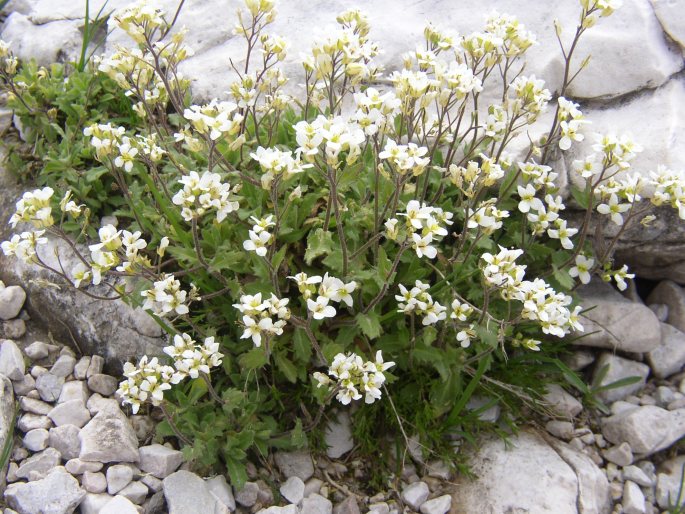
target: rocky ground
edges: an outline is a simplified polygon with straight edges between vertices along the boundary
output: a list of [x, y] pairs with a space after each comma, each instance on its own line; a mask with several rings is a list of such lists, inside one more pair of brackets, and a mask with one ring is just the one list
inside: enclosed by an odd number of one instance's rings
[[[8, 444], [9, 462], [0, 473], [7, 514], [125, 513], [187, 513], [191, 512], [285, 514], [334, 514], [419, 512], [423, 514], [527, 512], [532, 513], [613, 513], [640, 514], [664, 512], [677, 503], [685, 464], [678, 442], [685, 434], [685, 372], [685, 290], [673, 282], [659, 282], [643, 304], [633, 289], [625, 297], [602, 284], [580, 290], [586, 305], [596, 305], [586, 326], [597, 333], [582, 340], [567, 365], [584, 373], [589, 383], [598, 386], [628, 377], [640, 377], [638, 382], [602, 391], [599, 396], [611, 409], [605, 414], [585, 408], [577, 399], [559, 387], [551, 387], [546, 397], [552, 416], [512, 437], [508, 448], [500, 438], [484, 437], [471, 461], [475, 479], [453, 476], [441, 462], [424, 462], [417, 451], [408, 459], [398, 486], [369, 497], [360, 486], [364, 465], [347, 457], [353, 446], [348, 419], [344, 413], [327, 429], [328, 454], [314, 459], [309, 453], [277, 453], [264, 466], [249, 468], [250, 481], [240, 490], [233, 489], [224, 476], [201, 477], [185, 468], [182, 453], [171, 445], [152, 443], [154, 425], [162, 418], [156, 413], [129, 416], [114, 397], [118, 378], [104, 373], [102, 356], [79, 356], [79, 348], [56, 343], [26, 311], [27, 299], [22, 286], [0, 284], [0, 448]], [[497, 423], [499, 412], [496, 406], [482, 416]]]

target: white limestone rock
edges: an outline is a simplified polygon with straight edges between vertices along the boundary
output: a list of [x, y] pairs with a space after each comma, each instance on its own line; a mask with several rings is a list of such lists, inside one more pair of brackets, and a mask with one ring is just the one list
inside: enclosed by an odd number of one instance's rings
[[68, 424], [57, 427], [51, 428], [49, 432], [49, 446], [59, 450], [65, 460], [75, 459], [79, 457], [81, 449], [81, 445], [79, 437], [80, 430], [77, 426]]
[[93, 473], [98, 472], [103, 468], [103, 464], [99, 462], [88, 461], [84, 461], [78, 458], [72, 458], [67, 461], [65, 465], [66, 470], [73, 475], [81, 475], [87, 472]]
[[685, 7], [682, 0], [651, 0], [656, 16], [665, 32], [676, 42], [682, 47], [685, 47], [685, 16], [683, 16], [683, 8]]
[[139, 512], [134, 503], [122, 495], [117, 495], [106, 503], [100, 511], [100, 514], [137, 514]]
[[39, 415], [47, 415], [55, 407], [45, 402], [32, 398], [26, 397], [22, 397], [19, 402], [19, 405], [22, 411]]
[[23, 306], [26, 299], [26, 292], [19, 286], [14, 285], [0, 288], [0, 319], [5, 320], [9, 320], [17, 317], [19, 314]]
[[254, 482], [246, 482], [240, 490], [236, 489], [235, 494], [235, 499], [237, 503], [245, 507], [251, 507], [256, 504], [259, 495], [260, 489], [258, 484]]
[[50, 372], [54, 375], [60, 377], [67, 377], [72, 374], [76, 361], [75, 357], [68, 353], [66, 353], [59, 356], [59, 357], [50, 369]]
[[420, 510], [421, 514], [444, 514], [448, 513], [451, 507], [452, 499], [450, 495], [443, 495], [427, 501], [421, 505]]
[[325, 430], [324, 439], [327, 446], [326, 453], [329, 458], [336, 459], [341, 457], [350, 451], [354, 446], [354, 442], [352, 438], [351, 425], [351, 421], [347, 411], [342, 411], [337, 414], [336, 420], [331, 419], [328, 423]]
[[90, 390], [103, 396], [111, 396], [118, 389], [118, 381], [116, 378], [105, 374], [99, 373], [90, 376], [87, 382]]
[[623, 511], [624, 514], [646, 514], [646, 506], [645, 497], [639, 486], [633, 482], [629, 480], [625, 482], [622, 499]]
[[180, 451], [171, 449], [165, 446], [158, 444], [151, 445], [139, 448], [139, 466], [141, 470], [150, 473], [158, 478], [163, 479], [178, 469], [183, 462], [183, 455]]
[[685, 435], [685, 409], [681, 409], [670, 411], [651, 405], [645, 405], [613, 415], [602, 420], [602, 433], [607, 440], [615, 444], [625, 442], [629, 444], [634, 454], [645, 457], [670, 446], [676, 441]]
[[557, 384], [551, 384], [547, 387], [547, 391], [543, 397], [543, 399], [549, 406], [553, 410], [556, 415], [569, 419], [575, 418], [583, 409], [582, 404], [573, 396]]
[[119, 491], [118, 495], [122, 496], [132, 502], [133, 504], [140, 505], [144, 502], [148, 494], [148, 489], [142, 482], [138, 481], [133, 481], [125, 487]]
[[668, 314], [665, 322], [673, 326], [682, 332], [685, 332], [685, 290], [678, 284], [670, 280], [663, 280], [655, 287], [647, 298], [646, 304], [663, 304], [667, 306], [668, 310]]
[[647, 360], [655, 376], [662, 379], [679, 372], [685, 364], [685, 333], [669, 324], [661, 323], [661, 340], [660, 345], [647, 354]]
[[326, 498], [318, 494], [314, 493], [303, 500], [300, 510], [300, 514], [332, 514], [333, 508], [332, 502]]
[[54, 375], [48, 371], [40, 375], [36, 380], [35, 386], [39, 393], [41, 399], [47, 402], [53, 402], [57, 401], [61, 393], [61, 389], [65, 382], [65, 378]]
[[10, 506], [21, 514], [35, 514], [39, 513], [48, 514], [72, 514], [84, 497], [86, 493], [79, 485], [78, 481], [65, 471], [63, 467], [57, 467], [43, 479], [25, 483], [15, 483], [10, 485], [5, 492], [5, 498]]
[[48, 448], [41, 452], [37, 453], [23, 461], [20, 465], [16, 473], [16, 477], [31, 480], [31, 476], [41, 479], [45, 477], [51, 470], [60, 464], [61, 460], [61, 456], [59, 452], [53, 448]]
[[74, 380], [65, 383], [62, 387], [57, 403], [64, 403], [71, 400], [80, 400], [85, 406], [89, 398], [89, 392], [85, 381], [79, 380]]
[[611, 388], [601, 391], [598, 395], [601, 399], [607, 402], [612, 402], [623, 399], [643, 388], [650, 370], [648, 365], [620, 357], [608, 352], [603, 352], [597, 360], [593, 372], [593, 383], [603, 386], [611, 384], [623, 379], [635, 377], [640, 378], [637, 382], [619, 387]]
[[98, 494], [106, 491], [108, 486], [106, 477], [103, 473], [97, 472], [85, 471], [82, 476], [81, 483], [84, 489], [90, 493]]
[[17, 424], [17, 428], [25, 433], [31, 430], [40, 428], [49, 429], [52, 425], [52, 421], [46, 416], [38, 415], [29, 413], [25, 413], [18, 419]]
[[402, 490], [401, 495], [402, 500], [415, 510], [419, 510], [420, 506], [426, 501], [430, 493], [428, 485], [425, 482], [419, 481], [410, 484]]
[[305, 483], [298, 477], [294, 476], [287, 479], [281, 486], [279, 490], [282, 496], [289, 502], [296, 505], [300, 503], [304, 499]]
[[56, 21], [43, 25], [34, 25], [28, 17], [18, 12], [10, 14], [5, 22], [2, 32], [2, 38], [7, 41], [12, 41], [12, 49], [15, 55], [23, 60], [35, 59], [39, 65], [47, 66], [53, 63], [76, 60], [81, 46], [82, 38], [79, 28], [83, 25], [82, 21]]
[[177, 471], [164, 479], [163, 484], [164, 495], [166, 499], [169, 510], [169, 514], [185, 514], [189, 512], [200, 512], [208, 514], [228, 514], [229, 510], [223, 503], [213, 495], [205, 482], [198, 476], [188, 471]]
[[86, 408], [80, 398], [57, 404], [48, 414], [48, 416], [57, 427], [64, 425], [73, 425], [79, 428], [83, 427], [91, 418], [90, 412]]
[[288, 478], [292, 476], [296, 476], [306, 482], [314, 473], [314, 468], [311, 456], [307, 451], [297, 451], [295, 452], [277, 452], [275, 455], [275, 460], [276, 464], [283, 475]]
[[137, 438], [127, 418], [119, 409], [108, 408], [101, 410], [81, 429], [79, 436], [81, 447], [79, 458], [83, 460], [96, 461], [105, 463], [112, 462], [137, 462], [139, 458]]
[[[685, 466], [685, 456], [680, 455], [665, 462], [660, 465], [657, 477], [656, 492], [656, 501], [659, 507], [663, 509], [667, 509], [673, 506], [681, 506], [685, 505], [685, 496], [680, 495], [680, 490], [682, 486], [682, 480], [683, 466]], [[681, 496], [681, 501], [677, 502], [678, 497]]]
[[[231, 486], [227, 483], [226, 478], [222, 475], [218, 475], [214, 477], [206, 479], [205, 482], [211, 493], [218, 499], [232, 512], [236, 509], [236, 504]], [[146, 483], [150, 488], [156, 491], [159, 490], [154, 488]]]
[[47, 448], [49, 438], [49, 434], [47, 430], [43, 429], [35, 429], [27, 432], [23, 439], [23, 445], [29, 450], [35, 452], [43, 450]]
[[4, 375], [12, 380], [22, 380], [25, 372], [25, 363], [20, 348], [11, 340], [3, 340], [0, 344], [0, 374]]
[[660, 323], [657, 317], [649, 308], [642, 304], [629, 301], [608, 285], [596, 280], [578, 289], [581, 304], [585, 309], [594, 308], [583, 315], [580, 320], [585, 330], [583, 333], [575, 333], [574, 336], [585, 335], [575, 340], [573, 344], [639, 353], [650, 351], [658, 346], [660, 342]]
[[118, 465], [113, 465], [108, 468], [106, 473], [107, 485], [107, 492], [111, 495], [115, 495], [130, 483], [133, 479], [133, 471], [129, 466], [117, 464]]
[[81, 514], [101, 514], [102, 510], [112, 499], [111, 495], [103, 494], [87, 493], [79, 506]]
[[48, 344], [40, 341], [35, 341], [29, 345], [25, 348], [24, 352], [26, 356], [33, 360], [39, 360], [44, 358], [49, 355], [49, 348]]

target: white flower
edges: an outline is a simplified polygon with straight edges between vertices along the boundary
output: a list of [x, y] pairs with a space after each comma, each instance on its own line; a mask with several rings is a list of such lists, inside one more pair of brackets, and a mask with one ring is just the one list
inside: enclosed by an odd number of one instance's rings
[[591, 278], [590, 272], [594, 265], [594, 259], [588, 258], [581, 254], [575, 257], [575, 266], [569, 269], [569, 275], [572, 277], [578, 277], [580, 281], [584, 284], [588, 284], [590, 282]]
[[574, 245], [570, 238], [578, 232], [578, 229], [572, 228], [567, 228], [567, 221], [560, 219], [555, 220], [555, 228], [549, 228], [547, 231], [548, 236], [553, 239], [559, 239], [562, 247], [568, 250], [573, 249]]
[[430, 259], [434, 259], [437, 255], [437, 249], [431, 245], [433, 237], [430, 234], [422, 238], [419, 234], [415, 233], [412, 236], [412, 240], [413, 242], [412, 247], [416, 252], [417, 256], [420, 258], [424, 256], [428, 257]]
[[612, 193], [610, 196], [608, 203], [602, 203], [597, 206], [597, 210], [600, 214], [609, 215], [613, 223], [620, 226], [623, 225], [624, 220], [622, 214], [623, 213], [630, 209], [630, 205], [619, 203], [619, 200], [616, 194]]
[[470, 324], [469, 327], [458, 332], [456, 338], [462, 348], [467, 348], [471, 345], [471, 340], [476, 337], [475, 326], [474, 324]]
[[315, 302], [310, 298], [306, 300], [308, 310], [312, 313], [314, 319], [319, 320], [329, 317], [334, 317], [336, 314], [336, 309], [332, 306], [328, 305], [329, 301], [328, 297], [322, 296], [318, 296]]
[[186, 175], [180, 178], [178, 182], [185, 187], [176, 193], [172, 199], [173, 203], [182, 207], [182, 215], [185, 221], [189, 222], [212, 210], [216, 211], [216, 219], [219, 223], [224, 220], [228, 214], [237, 210], [239, 205], [229, 184], [221, 182], [221, 178], [218, 173], [204, 172], [201, 176], [195, 171], [191, 171]]
[[542, 201], [536, 197], [537, 192], [532, 184], [528, 184], [524, 187], [518, 185], [518, 194], [521, 199], [518, 205], [519, 212], [528, 213], [532, 209], [538, 211], [543, 209]]
[[264, 231], [257, 233], [251, 230], [249, 232], [249, 239], [244, 241], [243, 244], [244, 249], [248, 251], [254, 251], [258, 255], [264, 257], [267, 253], [267, 247], [270, 241], [272, 236], [269, 232]]

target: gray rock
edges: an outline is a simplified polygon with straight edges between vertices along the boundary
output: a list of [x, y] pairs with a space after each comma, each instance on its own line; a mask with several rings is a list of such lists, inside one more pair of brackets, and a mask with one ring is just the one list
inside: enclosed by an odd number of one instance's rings
[[445, 495], [429, 500], [422, 504], [419, 511], [423, 514], [445, 514], [449, 511], [451, 507], [452, 499], [450, 495]]
[[88, 355], [83, 357], [81, 357], [74, 367], [74, 378], [77, 380], [82, 381], [87, 378], [87, 372], [90, 365], [91, 359]]
[[22, 514], [72, 514], [86, 494], [76, 479], [69, 474], [61, 467], [57, 467], [43, 479], [25, 483], [15, 483], [10, 485], [5, 492], [5, 498], [10, 506]]
[[[155, 493], [162, 490], [163, 485], [161, 480], [157, 478], [152, 475], [145, 475], [141, 478], [141, 482], [145, 484], [149, 489]], [[213, 488], [212, 490], [212, 485], [208, 483], [208, 485], [214, 494], [217, 494]]]
[[[500, 406], [496, 401], [493, 405], [493, 399], [488, 397], [475, 395], [468, 400], [466, 408], [471, 411], [479, 410], [478, 419], [485, 422], [495, 423], [499, 418], [501, 410]], [[490, 407], [484, 408], [489, 405]]]
[[163, 491], [160, 490], [151, 496], [143, 505], [143, 514], [167, 514], [166, 500], [164, 496]]
[[102, 510], [113, 498], [107, 494], [101, 494], [87, 493], [79, 506], [81, 514], [101, 514]]
[[107, 488], [107, 480], [104, 474], [100, 472], [85, 471], [82, 476], [81, 483], [83, 487], [87, 492], [97, 494], [105, 492]]
[[137, 505], [141, 505], [145, 500], [148, 494], [148, 489], [142, 482], [138, 481], [133, 481], [121, 490], [118, 494], [123, 497], [129, 500], [133, 503]]
[[573, 396], [567, 392], [560, 386], [556, 384], [552, 384], [547, 387], [547, 391], [543, 398], [543, 399], [549, 406], [556, 415], [569, 419], [572, 419], [580, 413], [583, 409], [582, 404]]
[[625, 481], [622, 499], [623, 511], [624, 514], [645, 514], [646, 510], [645, 498], [639, 486], [633, 482], [629, 481]]
[[52, 426], [52, 421], [46, 416], [39, 415], [28, 413], [22, 415], [17, 422], [17, 428], [23, 432], [27, 432], [31, 430], [42, 428], [47, 429]]
[[138, 511], [134, 503], [127, 498], [122, 495], [118, 495], [113, 498], [107, 503], [105, 504], [99, 514], [138, 514]]
[[409, 484], [402, 490], [401, 495], [402, 500], [411, 507], [415, 511], [419, 510], [420, 506], [427, 500], [430, 493], [428, 485], [425, 482], [420, 481]]
[[129, 466], [116, 464], [118, 465], [113, 465], [108, 468], [106, 473], [107, 485], [107, 492], [111, 495], [115, 495], [130, 483], [133, 479], [133, 471]]
[[26, 292], [19, 286], [14, 285], [6, 287], [0, 288], [0, 319], [5, 320], [9, 320], [17, 317], [23, 306], [26, 299]]
[[105, 463], [112, 462], [137, 462], [139, 459], [137, 438], [126, 416], [118, 409], [102, 409], [80, 430], [79, 437], [81, 444], [81, 449], [79, 457], [84, 460], [91, 460]]
[[41, 398], [42, 399], [47, 402], [53, 402], [57, 401], [60, 395], [62, 387], [65, 382], [65, 378], [54, 375], [51, 373], [47, 372], [40, 375], [36, 380], [36, 384], [35, 386], [39, 393]]
[[329, 421], [326, 427], [324, 438], [327, 448], [326, 453], [329, 458], [336, 459], [351, 451], [354, 446], [354, 442], [352, 438], [351, 425], [351, 421], [347, 411], [338, 412], [337, 419]]
[[[452, 496], [452, 511], [473, 513], [488, 512], [498, 513], [511, 512], [548, 512], [558, 514], [578, 514], [579, 494], [584, 494], [579, 485], [579, 479], [573, 467], [538, 435], [527, 431], [522, 431], [515, 437], [511, 437], [507, 445], [497, 436], [482, 437], [477, 444], [478, 449], [470, 458], [471, 471], [477, 479], [460, 481], [454, 485]], [[593, 499], [587, 498], [582, 500], [583, 505], [601, 504], [605, 501], [604, 492], [601, 497]]]
[[[12, 425], [15, 413], [15, 407], [13, 390], [11, 381], [7, 377], [0, 375], [0, 448], [4, 448], [9, 438], [13, 437], [13, 430]], [[5, 469], [0, 468], [0, 484], [4, 483], [5, 475]], [[0, 490], [3, 488], [0, 485]]]
[[50, 369], [50, 372], [54, 375], [60, 377], [67, 377], [72, 374], [76, 361], [73, 355], [67, 354], [62, 354], [57, 360]]
[[649, 308], [642, 304], [630, 302], [610, 286], [601, 282], [594, 281], [589, 284], [578, 289], [581, 304], [586, 308], [595, 307], [580, 318], [585, 331], [574, 336], [583, 335], [583, 337], [574, 340], [574, 344], [632, 352], [647, 352], [657, 347], [660, 341], [660, 323], [657, 317]]
[[23, 337], [26, 333], [26, 324], [24, 320], [19, 318], [14, 319], [6, 321], [1, 324], [0, 331], [1, 336], [10, 339], [14, 340], [18, 340]]
[[165, 478], [177, 469], [183, 462], [183, 455], [180, 451], [174, 450], [159, 444], [155, 444], [139, 448], [139, 465], [140, 469], [161, 479]]
[[17, 345], [12, 340], [3, 340], [0, 344], [0, 374], [4, 375], [12, 380], [22, 380], [25, 372], [25, 365], [21, 351]]
[[49, 444], [50, 446], [59, 450], [65, 460], [69, 460], [79, 457], [81, 449], [81, 445], [79, 437], [80, 429], [74, 425], [67, 424], [59, 427], [51, 428], [49, 432]]
[[345, 500], [336, 505], [333, 510], [333, 514], [361, 514], [357, 501], [355, 496], [348, 496]]
[[98, 393], [94, 393], [88, 400], [86, 406], [93, 416], [102, 410], [110, 410], [115, 411], [120, 410], [119, 401], [112, 398], [104, 398]]
[[634, 465], [630, 465], [623, 468], [623, 476], [624, 480], [629, 480], [643, 487], [651, 487], [654, 485], [654, 481], [640, 468]]
[[218, 499], [232, 512], [236, 509], [236, 504], [232, 490], [226, 479], [223, 475], [217, 475], [217, 476], [204, 480], [211, 493]]
[[86, 383], [81, 380], [74, 380], [65, 383], [62, 387], [58, 402], [59, 403], [64, 403], [71, 400], [80, 400], [85, 406], [89, 398], [89, 392]]
[[670, 411], [654, 406], [643, 406], [602, 419], [602, 433], [607, 440], [615, 444], [625, 442], [629, 444], [634, 454], [644, 457], [663, 449], [667, 448], [685, 434], [685, 409]]
[[319, 493], [323, 485], [323, 481], [317, 478], [310, 478], [305, 484], [304, 497], [307, 497], [315, 493]]
[[240, 490], [236, 490], [235, 495], [235, 499], [237, 503], [245, 507], [252, 507], [257, 501], [260, 489], [258, 484], [254, 482], [246, 482]]
[[668, 306], [664, 304], [657, 304], [651, 303], [647, 305], [656, 315], [660, 322], [667, 322], [668, 316]]
[[85, 461], [78, 458], [72, 458], [67, 461], [65, 465], [66, 470], [73, 475], [82, 475], [87, 471], [91, 473], [99, 472], [103, 468], [103, 464], [99, 462]]
[[94, 375], [102, 373], [104, 365], [104, 358], [99, 355], [93, 355], [91, 358], [90, 364], [87, 370], [86, 377], [89, 378]]
[[564, 361], [572, 370], [577, 371], [584, 369], [595, 361], [595, 354], [589, 351], [583, 350], [575, 350], [571, 355], [564, 359]]
[[279, 506], [273, 506], [265, 509], [261, 509], [255, 514], [300, 514], [299, 509], [294, 505], [288, 505], [283, 507]]
[[320, 495], [315, 493], [304, 499], [300, 510], [300, 514], [332, 514], [333, 506], [330, 500]]
[[306, 482], [314, 473], [314, 468], [311, 456], [308, 452], [302, 451], [298, 451], [296, 452], [277, 452], [275, 455], [275, 460], [276, 464], [283, 475], [288, 478], [292, 476], [296, 476]]
[[664, 280], [659, 283], [652, 291], [647, 299], [647, 303], [654, 304], [665, 304], [668, 308], [668, 316], [666, 322], [682, 332], [685, 332], [685, 293], [681, 286], [670, 280]]
[[282, 484], [279, 490], [282, 496], [289, 502], [296, 505], [300, 503], [304, 499], [305, 483], [298, 477], [294, 476], [287, 479], [285, 483]]
[[111, 396], [118, 389], [118, 380], [112, 376], [99, 373], [91, 375], [88, 379], [88, 386], [91, 391], [101, 394], [103, 396]]
[[40, 479], [44, 478], [51, 470], [60, 464], [61, 460], [61, 454], [55, 448], [47, 448], [47, 449], [28, 458], [21, 463], [15, 475], [20, 478], [29, 479], [32, 474]]
[[33, 360], [39, 360], [44, 358], [49, 355], [49, 348], [48, 344], [40, 341], [35, 341], [29, 345], [25, 348], [24, 352], [26, 356]]
[[55, 407], [43, 401], [27, 397], [22, 397], [19, 402], [20, 407], [22, 411], [39, 415], [46, 415]]
[[35, 379], [29, 374], [25, 374], [21, 380], [17, 381], [13, 381], [12, 386], [13, 384], [14, 391], [17, 396], [24, 396], [35, 389]]
[[60, 403], [51, 410], [48, 416], [56, 426], [69, 425], [74, 425], [81, 429], [91, 418], [90, 412], [86, 408], [80, 399], [76, 399]]
[[611, 402], [622, 399], [638, 391], [643, 388], [650, 370], [646, 364], [623, 358], [607, 352], [600, 356], [595, 365], [593, 376], [593, 384], [600, 386], [608, 385], [624, 379], [635, 377], [640, 378], [637, 382], [619, 387], [611, 388], [601, 391], [598, 395], [601, 399], [607, 402]]
[[656, 348], [647, 353], [647, 359], [655, 376], [659, 378], [665, 378], [680, 371], [685, 364], [685, 333], [674, 327], [668, 324], [662, 323], [661, 332], [661, 342]]
[[655, 396], [656, 401], [659, 406], [666, 407], [670, 404], [676, 400], [675, 392], [670, 388], [666, 386], [659, 386], [656, 391]]
[[625, 442], [622, 443], [607, 449], [602, 452], [605, 459], [619, 466], [629, 466], [633, 461], [633, 455], [632, 450], [629, 444]]
[[163, 479], [163, 486], [164, 494], [169, 510], [169, 514], [185, 514], [191, 512], [200, 512], [208, 514], [227, 514], [229, 511], [227, 507], [213, 495], [205, 482], [198, 476], [193, 473], [186, 471], [178, 471]]
[[571, 422], [555, 420], [551, 420], [545, 424], [545, 428], [548, 432], [554, 436], [564, 440], [571, 440], [574, 436], [574, 428]]
[[[674, 506], [679, 507], [685, 505], [685, 495], [679, 494], [682, 487], [683, 475], [685, 472], [685, 456], [678, 456], [661, 464], [660, 471], [657, 476], [656, 493], [656, 501], [659, 507], [663, 509], [668, 509]], [[680, 496], [681, 502], [676, 501]]]
[[23, 439], [23, 445], [29, 450], [35, 452], [43, 450], [47, 447], [49, 438], [49, 434], [47, 430], [43, 429], [35, 429], [27, 432]]

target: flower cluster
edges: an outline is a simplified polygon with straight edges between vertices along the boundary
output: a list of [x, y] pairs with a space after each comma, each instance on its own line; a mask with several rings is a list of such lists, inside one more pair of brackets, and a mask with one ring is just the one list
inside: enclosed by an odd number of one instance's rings
[[395, 117], [399, 112], [400, 101], [392, 91], [381, 94], [377, 89], [370, 87], [362, 92], [354, 93], [354, 101], [357, 109], [351, 117], [364, 131], [367, 136], [373, 136], [377, 134], [383, 135], [389, 127], [390, 129]]
[[172, 274], [164, 274], [161, 279], [153, 283], [153, 288], [140, 292], [145, 299], [142, 309], [150, 311], [157, 316], [162, 317], [174, 311], [177, 315], [183, 315], [189, 312], [187, 301], [192, 299], [194, 295], [192, 289], [190, 296], [186, 290], [181, 289], [181, 284]]
[[[413, 200], [408, 202], [404, 213], [397, 213], [396, 216], [406, 218], [405, 229], [409, 240], [418, 257], [426, 256], [430, 259], [436, 258], [437, 248], [433, 244], [448, 235], [447, 226], [451, 225], [453, 214], [440, 208], [429, 206]], [[395, 240], [399, 234], [397, 226], [399, 222], [396, 218], [391, 218], [385, 222], [387, 238]]]
[[215, 341], [215, 337], [207, 337], [202, 345], [198, 344], [187, 333], [175, 334], [173, 340], [173, 345], [164, 347], [163, 351], [172, 358], [175, 371], [173, 378], [173, 383], [177, 383], [189, 376], [190, 378], [195, 379], [199, 377], [201, 373], [209, 376], [211, 368], [221, 365], [223, 355], [219, 351], [219, 343]]
[[9, 223], [14, 229], [19, 222], [28, 222], [37, 228], [47, 228], [54, 224], [50, 202], [54, 192], [53, 188], [47, 187], [25, 192], [17, 203], [15, 212], [11, 217]]
[[196, 131], [206, 136], [212, 141], [216, 141], [222, 139], [227, 139], [231, 144], [231, 149], [239, 148], [244, 143], [244, 137], [234, 137], [239, 134], [244, 117], [238, 110], [238, 105], [232, 102], [224, 101], [219, 101], [214, 99], [207, 104], [201, 106], [193, 105], [184, 110], [184, 118], [188, 120]]
[[336, 398], [342, 405], [348, 405], [353, 400], [360, 400], [364, 395], [365, 403], [370, 404], [381, 398], [381, 388], [386, 380], [384, 372], [396, 364], [392, 362], [384, 362], [380, 349], [376, 354], [375, 362], [363, 360], [359, 355], [353, 353], [345, 354], [340, 353], [335, 356], [327, 374], [316, 372], [312, 375], [318, 383], [317, 387], [325, 387], [332, 388], [336, 393]]
[[248, 251], [253, 251], [259, 256], [264, 257], [267, 253], [268, 245], [272, 243], [273, 239], [273, 235], [269, 232], [269, 228], [275, 225], [272, 214], [264, 218], [258, 219], [252, 216], [251, 219], [254, 223], [252, 230], [248, 231], [249, 238], [243, 242], [243, 248]]
[[238, 191], [238, 187], [231, 188], [230, 184], [221, 182], [221, 175], [207, 171], [200, 175], [195, 171], [191, 171], [177, 181], [185, 187], [176, 193], [172, 199], [173, 203], [182, 207], [181, 214], [185, 221], [189, 222], [201, 217], [209, 211], [216, 211], [216, 222], [222, 222], [228, 214], [237, 210], [239, 205], [234, 194]]
[[583, 124], [591, 123], [585, 119], [577, 104], [563, 97], [558, 97], [558, 104], [557, 119], [559, 123], [561, 132], [561, 137], [558, 144], [561, 150], [568, 150], [571, 146], [573, 142], [579, 142], [584, 140], [584, 135], [578, 132]]
[[123, 375], [127, 379], [120, 383], [116, 394], [122, 399], [122, 403], [131, 405], [134, 415], [138, 412], [142, 404], [148, 401], [156, 406], [161, 404], [164, 399], [164, 391], [171, 389], [172, 384], [180, 380], [173, 367], [160, 364], [157, 357], [150, 359], [146, 356], [142, 356], [137, 366], [129, 362], [124, 363]]
[[399, 288], [401, 295], [396, 295], [395, 299], [399, 302], [397, 311], [406, 314], [416, 314], [422, 317], [422, 324], [426, 326], [434, 324], [441, 320], [445, 320], [447, 315], [446, 308], [439, 303], [433, 300], [428, 290], [431, 286], [416, 279], [414, 288], [408, 289], [400, 283]]
[[525, 115], [527, 123], [531, 123], [537, 118], [539, 114], [545, 111], [548, 103], [551, 99], [551, 94], [548, 90], [544, 88], [544, 81], [532, 75], [530, 77], [522, 76], [516, 78], [512, 84], [515, 94], [515, 99], [510, 101], [510, 107], [514, 116]]
[[[334, 317], [337, 312], [335, 308], [329, 302], [343, 303], [349, 307], [353, 307], [353, 301], [352, 294], [357, 288], [358, 284], [354, 281], [345, 283], [337, 277], [329, 276], [327, 272], [323, 277], [319, 276], [308, 276], [306, 273], [302, 272], [294, 276], [287, 277], [296, 282], [299, 290], [306, 302], [307, 307], [312, 317], [317, 320], [321, 320], [325, 318]], [[314, 301], [312, 296], [317, 290], [316, 284], [318, 284], [318, 296]]]
[[421, 175], [430, 162], [430, 158], [425, 156], [429, 150], [425, 147], [420, 147], [414, 143], [409, 143], [406, 145], [399, 145], [392, 139], [387, 140], [384, 150], [378, 154], [379, 159], [388, 161], [395, 172], [401, 175], [405, 175], [406, 173], [410, 173], [415, 176]]
[[490, 158], [483, 154], [479, 154], [480, 161], [468, 161], [465, 167], [453, 163], [448, 169], [448, 176], [451, 182], [460, 189], [466, 197], [471, 198], [477, 194], [484, 187], [491, 187], [499, 180], [504, 177], [504, 171], [500, 165], [494, 159]]
[[680, 219], [685, 220], [685, 173], [681, 172], [679, 173], [671, 171], [664, 167], [658, 167], [656, 172], [650, 174], [651, 179], [650, 183], [655, 189], [651, 199], [652, 204], [658, 205], [668, 204], [673, 208], [678, 210]]
[[328, 164], [333, 167], [338, 167], [341, 154], [346, 154], [346, 164], [353, 164], [361, 154], [361, 146], [365, 139], [365, 132], [356, 122], [348, 121], [342, 117], [328, 118], [320, 114], [313, 122], [301, 121], [294, 125], [296, 140], [298, 146], [297, 153], [301, 153], [305, 159], [311, 162], [321, 152], [320, 148], [323, 144], [323, 153]]
[[478, 205], [476, 209], [467, 208], [466, 213], [467, 217], [466, 226], [469, 229], [477, 229], [487, 235], [501, 228], [503, 224], [503, 219], [509, 217], [509, 211], [498, 209], [495, 201], [491, 200], [485, 200]]
[[260, 146], [256, 151], [250, 154], [253, 159], [259, 163], [261, 168], [264, 173], [261, 178], [261, 184], [264, 189], [270, 189], [272, 183], [275, 178], [281, 176], [286, 180], [291, 177], [302, 172], [306, 169], [314, 166], [311, 164], [303, 164], [300, 159], [298, 154], [295, 158], [292, 151], [283, 151], [276, 148], [264, 148]]
[[261, 292], [254, 295], [242, 295], [238, 304], [232, 306], [242, 313], [242, 323], [244, 330], [241, 339], [246, 339], [251, 338], [255, 347], [260, 347], [264, 337], [267, 341], [272, 336], [282, 334], [287, 321], [290, 317], [290, 311], [288, 307], [289, 299], [280, 299], [272, 293], [269, 299], [263, 300]]
[[0, 247], [6, 256], [15, 256], [24, 262], [32, 262], [36, 254], [37, 245], [45, 245], [49, 241], [44, 236], [45, 230], [37, 230], [35, 231], [26, 231], [19, 234], [13, 234], [10, 239], [1, 243]]
[[[85, 128], [83, 131], [84, 136], [90, 137], [90, 144], [95, 150], [95, 156], [98, 161], [105, 162], [109, 159], [116, 159], [120, 157], [124, 159], [121, 155], [119, 148], [122, 143], [125, 136], [126, 128], [119, 126], [114, 126], [110, 123], [105, 124], [93, 124]], [[130, 141], [127, 140], [125, 144], [130, 145]], [[122, 167], [120, 163], [119, 167]]]

